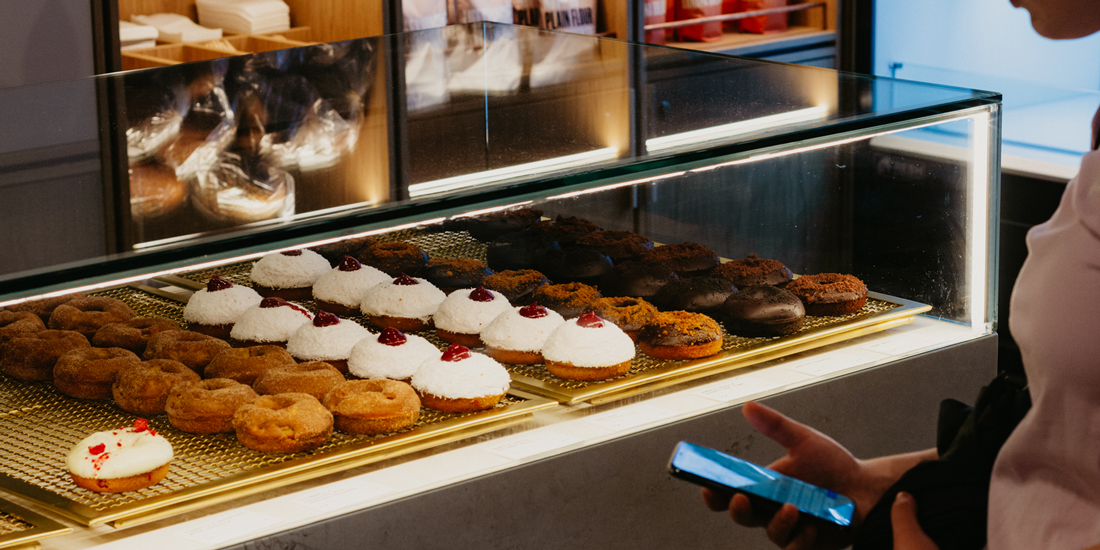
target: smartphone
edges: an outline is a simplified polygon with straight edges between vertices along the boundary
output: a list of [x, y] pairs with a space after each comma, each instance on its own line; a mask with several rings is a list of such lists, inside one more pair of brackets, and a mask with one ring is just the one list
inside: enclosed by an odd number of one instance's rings
[[828, 528], [843, 529], [850, 527], [856, 505], [850, 498], [712, 449], [681, 441], [675, 449], [669, 464], [669, 471], [673, 476], [696, 484], [728, 493], [737, 492], [745, 494], [756, 504], [776, 511], [786, 502], [796, 506], [805, 518], [814, 523]]

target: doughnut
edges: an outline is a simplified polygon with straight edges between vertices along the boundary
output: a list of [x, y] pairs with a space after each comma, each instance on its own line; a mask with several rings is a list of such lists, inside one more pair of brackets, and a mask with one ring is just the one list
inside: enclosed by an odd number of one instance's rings
[[312, 249], [327, 259], [333, 267], [337, 266], [345, 256], [355, 256], [360, 250], [371, 247], [375, 244], [373, 237], [368, 236], [364, 236], [344, 240], [314, 247]]
[[807, 316], [838, 316], [851, 314], [857, 312], [865, 305], [867, 297], [867, 287], [861, 280], [851, 275], [832, 273], [808, 275], [801, 276], [787, 284], [785, 289], [796, 295], [802, 302], [805, 307]]
[[98, 329], [112, 323], [123, 322], [132, 319], [135, 315], [132, 309], [121, 300], [105, 297], [79, 297], [58, 306], [54, 310], [48, 323], [49, 329], [62, 330], [70, 330], [79, 332], [90, 339]]
[[312, 322], [304, 323], [290, 338], [287, 343], [287, 350], [295, 359], [303, 361], [325, 361], [337, 368], [342, 373], [348, 372], [347, 362], [352, 349], [357, 342], [370, 335], [369, 331], [354, 321], [342, 319], [325, 311], [318, 311]]
[[5, 374], [24, 381], [52, 381], [54, 365], [63, 354], [74, 349], [87, 348], [91, 346], [85, 336], [78, 332], [57, 330], [44, 330], [18, 335], [0, 346], [0, 363]]
[[598, 231], [583, 236], [575, 242], [576, 246], [590, 249], [607, 256], [616, 264], [638, 258], [644, 253], [653, 248], [653, 242], [647, 238], [637, 233], [629, 231]]
[[229, 338], [232, 327], [245, 310], [260, 303], [264, 299], [254, 290], [245, 286], [235, 285], [216, 274], [208, 282], [206, 287], [192, 294], [184, 308], [183, 317], [190, 330], [219, 338]]
[[58, 359], [53, 370], [53, 381], [58, 390], [69, 396], [82, 399], [109, 399], [112, 395], [112, 386], [116, 378], [117, 372], [123, 368], [140, 363], [141, 359], [131, 351], [121, 348], [99, 348], [89, 347], [73, 349], [67, 352]]
[[479, 335], [483, 328], [499, 315], [512, 307], [502, 294], [479, 287], [475, 289], [461, 289], [454, 292], [443, 301], [433, 316], [437, 335], [444, 342], [461, 344], [467, 347], [481, 347], [483, 344]]
[[547, 370], [552, 374], [561, 378], [577, 380], [602, 380], [628, 374], [635, 354], [634, 341], [618, 327], [590, 312], [575, 319], [571, 319], [560, 325], [549, 335], [542, 350]]
[[301, 305], [275, 297], [265, 298], [257, 305], [249, 307], [237, 319], [230, 331], [230, 338], [238, 345], [248, 346], [253, 345], [273, 344], [285, 347], [287, 340], [303, 325], [313, 320], [313, 315]]
[[379, 328], [391, 327], [406, 332], [425, 330], [432, 327], [432, 316], [446, 298], [446, 294], [425, 280], [403, 275], [394, 280], [374, 286], [365, 292], [361, 304], [361, 310], [371, 324]]
[[394, 380], [408, 381], [423, 362], [440, 356], [440, 350], [433, 344], [424, 338], [411, 334], [404, 334], [393, 328], [387, 328], [377, 335], [373, 334], [361, 340], [353, 347], [348, 362], [349, 370], [352, 375], [362, 378], [386, 378]]
[[535, 303], [526, 306], [513, 308], [499, 315], [482, 330], [481, 337], [486, 346], [486, 355], [502, 363], [525, 364], [539, 364], [545, 362], [541, 351], [550, 333], [565, 321], [561, 314]]
[[253, 387], [258, 393], [268, 395], [286, 393], [304, 393], [320, 399], [330, 391], [345, 380], [344, 375], [329, 363], [321, 361], [312, 361], [303, 363], [273, 367], [260, 374], [254, 382]]
[[659, 312], [643, 330], [639, 336], [639, 348], [648, 355], [661, 359], [671, 359], [675, 360], [700, 358], [716, 354], [722, 348], [722, 328], [711, 318], [704, 314], [684, 311], [671, 311]]
[[129, 164], [129, 177], [130, 203], [131, 216], [136, 220], [148, 220], [169, 214], [185, 203], [188, 195], [188, 183], [178, 178], [174, 169], [155, 161]]
[[502, 399], [510, 385], [510, 375], [498, 362], [485, 355], [472, 352], [467, 348], [458, 344], [452, 344], [439, 358], [429, 360], [422, 364], [409, 382], [419, 395], [422, 405], [442, 412], [462, 413], [471, 412], [493, 408]]
[[597, 285], [600, 279], [612, 270], [613, 264], [609, 257], [594, 250], [586, 248], [571, 247], [563, 249], [550, 249], [544, 250], [536, 256], [534, 267], [546, 275], [549, 279], [560, 283], [575, 282], [591, 285]]
[[151, 338], [142, 357], [146, 361], [154, 359], [167, 359], [177, 361], [185, 365], [201, 376], [206, 366], [218, 353], [232, 348], [227, 342], [201, 333], [190, 331], [168, 331], [162, 332]]
[[695, 312], [710, 312], [721, 306], [729, 296], [737, 292], [737, 288], [726, 279], [714, 277], [694, 277], [672, 282], [667, 284], [651, 297], [651, 302], [663, 311], [672, 311], [681, 310]]
[[758, 258], [755, 254], [749, 254], [745, 259], [733, 260], [723, 263], [714, 269], [710, 275], [714, 277], [720, 277], [730, 281], [739, 288], [743, 286], [772, 285], [783, 285], [792, 279], [792, 272], [780, 262], [775, 260]]
[[333, 415], [336, 429], [350, 434], [361, 435], [375, 435], [399, 431], [412, 426], [419, 417], [421, 402], [415, 391], [407, 383], [385, 379], [370, 379], [345, 381], [326, 394], [322, 402]]
[[41, 331], [46, 329], [45, 323], [36, 315], [30, 312], [19, 312], [4, 310], [0, 310], [0, 346], [12, 338], [22, 334]]
[[56, 307], [79, 297], [85, 297], [80, 292], [63, 295], [26, 301], [18, 304], [5, 306], [5, 310], [15, 312], [29, 312], [38, 316], [44, 323], [48, 323], [50, 316]]
[[205, 368], [204, 375], [208, 378], [224, 378], [251, 385], [261, 374], [272, 368], [297, 364], [292, 356], [283, 348], [277, 345], [259, 345], [243, 348], [234, 348], [221, 351], [216, 355]]
[[409, 243], [392, 242], [376, 244], [360, 251], [355, 255], [356, 259], [363, 263], [379, 269], [392, 277], [398, 277], [404, 274], [413, 274], [428, 261], [428, 254], [419, 247]]
[[668, 283], [681, 279], [670, 267], [662, 263], [652, 262], [629, 261], [621, 264], [616, 264], [612, 270], [601, 279], [599, 286], [601, 293], [607, 296], [625, 296], [649, 299]]
[[528, 303], [534, 290], [539, 287], [551, 283], [540, 271], [526, 269], [524, 270], [507, 270], [487, 276], [483, 279], [482, 284], [485, 288], [499, 292], [513, 304], [520, 305]]
[[213, 378], [205, 380], [180, 383], [173, 387], [168, 396], [165, 405], [165, 411], [172, 426], [184, 432], [202, 434], [225, 433], [234, 431], [232, 422], [235, 411], [242, 406], [256, 400], [260, 397], [250, 386], [225, 378]]
[[419, 269], [415, 275], [428, 281], [447, 294], [463, 288], [471, 288], [481, 286], [483, 279], [493, 273], [484, 262], [465, 258], [452, 258], [450, 259], [432, 259]]
[[312, 299], [312, 284], [331, 269], [329, 262], [323, 256], [309, 249], [285, 251], [266, 255], [253, 264], [250, 274], [254, 289], [263, 297], [277, 297], [285, 300], [302, 301]]
[[571, 245], [583, 236], [603, 229], [589, 220], [575, 217], [564, 217], [560, 214], [553, 220], [539, 220], [527, 227], [527, 231], [547, 235], [562, 245]]
[[558, 313], [565, 318], [575, 318], [586, 312], [590, 311], [595, 301], [603, 297], [595, 287], [579, 283], [564, 283], [566, 284], [547, 285], [537, 288], [532, 295], [532, 300]]
[[180, 383], [200, 380], [199, 375], [180, 362], [167, 359], [153, 359], [125, 367], [119, 370], [112, 388], [112, 395], [119, 408], [131, 413], [145, 415], [154, 415], [163, 414], [168, 395], [173, 387]]
[[716, 253], [703, 245], [696, 243], [687, 242], [680, 244], [658, 246], [642, 255], [641, 260], [647, 262], [656, 262], [665, 264], [682, 277], [687, 277], [705, 274], [715, 267], [719, 265], [719, 259]]
[[168, 319], [141, 317], [118, 323], [109, 324], [97, 330], [91, 340], [93, 346], [106, 348], [113, 347], [123, 348], [138, 354], [143, 354], [150, 339], [161, 332], [168, 331], [181, 330], [178, 324]]
[[74, 483], [81, 488], [100, 493], [113, 493], [135, 491], [157, 484], [166, 476], [173, 456], [172, 446], [165, 438], [149, 427], [146, 420], [139, 418], [129, 427], [94, 433], [79, 442], [71, 449], [66, 458], [66, 466]]
[[232, 424], [238, 439], [243, 445], [251, 449], [264, 452], [291, 453], [313, 449], [325, 443], [332, 436], [333, 416], [314, 396], [303, 393], [283, 393], [276, 395], [265, 395], [248, 404], [241, 406], [234, 414]]
[[637, 341], [640, 331], [653, 317], [657, 312], [657, 308], [643, 299], [628, 297], [606, 297], [594, 302], [594, 313], [601, 318], [613, 323], [626, 333], [633, 341]]
[[534, 266], [536, 258], [545, 250], [556, 250], [560, 248], [558, 243], [548, 234], [523, 231], [503, 235], [486, 244], [486, 260], [488, 267], [495, 271], [520, 270], [530, 269]]
[[317, 308], [346, 318], [359, 314], [361, 301], [366, 290], [378, 284], [392, 280], [390, 276], [375, 268], [363, 265], [353, 257], [345, 256], [338, 266], [320, 277], [313, 285], [313, 295]]
[[806, 313], [805, 308], [800, 299], [792, 293], [784, 289], [769, 285], [746, 286], [729, 297], [715, 313], [720, 318], [724, 321], [727, 329], [730, 333], [741, 336], [757, 337], [768, 336], [779, 336], [796, 332], [802, 328]]
[[444, 222], [443, 227], [444, 231], [467, 231], [475, 238], [482, 241], [489, 241], [501, 235], [522, 230], [541, 218], [543, 211], [524, 207], [516, 209], [497, 211], [477, 216], [466, 216], [450, 218]]

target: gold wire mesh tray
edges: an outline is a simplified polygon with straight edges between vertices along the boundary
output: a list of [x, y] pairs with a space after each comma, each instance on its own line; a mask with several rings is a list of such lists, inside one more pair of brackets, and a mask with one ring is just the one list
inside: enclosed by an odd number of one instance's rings
[[0, 548], [8, 548], [30, 544], [45, 538], [66, 534], [72, 531], [72, 529], [60, 523], [6, 500], [0, 499]]

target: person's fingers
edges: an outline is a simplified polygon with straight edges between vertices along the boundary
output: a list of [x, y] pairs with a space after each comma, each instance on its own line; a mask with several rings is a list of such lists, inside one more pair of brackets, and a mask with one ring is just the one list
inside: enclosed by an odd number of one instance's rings
[[765, 529], [768, 539], [778, 546], [784, 547], [791, 541], [794, 530], [798, 520], [798, 511], [796, 507], [789, 503], [784, 505], [775, 514], [771, 519]]
[[713, 511], [718, 512], [727, 510], [730, 506], [731, 495], [730, 494], [712, 490], [704, 487], [702, 490], [702, 495], [706, 506]]
[[891, 510], [891, 517], [895, 550], [932, 550], [938, 548], [934, 542], [923, 532], [917, 520], [916, 513], [916, 502], [910, 494], [903, 492], [898, 492]]
[[757, 515], [753, 509], [750, 500], [746, 495], [738, 493], [733, 496], [729, 503], [729, 509], [731, 517], [735, 523], [747, 527], [756, 527], [764, 524], [764, 520]]
[[810, 428], [793, 420], [769, 407], [755, 402], [748, 402], [743, 407], [743, 415], [746, 419], [757, 431], [774, 440], [785, 448], [790, 448], [816, 433]]

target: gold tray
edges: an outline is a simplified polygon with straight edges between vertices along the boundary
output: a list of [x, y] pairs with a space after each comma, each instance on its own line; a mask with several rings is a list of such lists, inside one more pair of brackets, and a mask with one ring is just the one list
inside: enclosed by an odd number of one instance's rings
[[72, 529], [44, 516], [38, 514], [9, 501], [0, 499], [0, 548], [9, 548], [17, 546], [30, 545], [42, 539], [69, 533]]
[[[337, 432], [322, 446], [311, 451], [291, 454], [264, 453], [247, 449], [237, 441], [234, 434], [200, 435], [184, 433], [172, 427], [163, 415], [150, 418], [150, 425], [172, 442], [175, 454], [168, 476], [161, 483], [140, 491], [114, 494], [96, 493], [79, 488], [69, 479], [64, 462], [70, 448], [91, 433], [131, 424], [136, 416], [116, 408], [111, 402], [78, 400], [62, 394], [49, 383], [25, 383], [0, 376], [0, 440], [7, 451], [0, 458], [0, 486], [44, 505], [52, 510], [85, 525], [111, 523], [118, 527], [147, 521], [366, 464], [503, 428], [529, 419], [535, 411], [556, 406], [556, 402], [518, 390], [511, 390], [494, 409], [466, 414], [444, 413], [423, 407], [417, 424], [405, 431], [379, 436], [354, 436]], [[137, 288], [121, 287], [94, 293], [121, 299], [129, 304], [139, 315], [169, 318], [182, 324], [182, 303], [169, 294], [162, 296]]]

